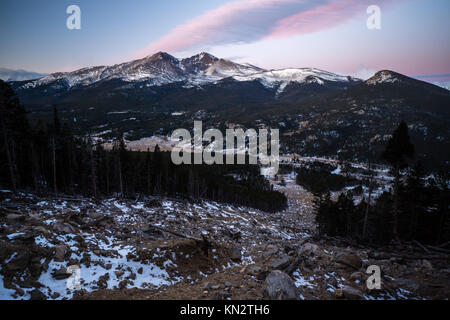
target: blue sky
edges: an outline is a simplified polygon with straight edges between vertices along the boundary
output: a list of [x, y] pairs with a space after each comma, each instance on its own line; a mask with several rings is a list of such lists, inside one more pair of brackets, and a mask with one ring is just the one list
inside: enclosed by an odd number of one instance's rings
[[[15, 0], [0, 0], [0, 35], [2, 43], [0, 47], [0, 67], [43, 72], [68, 71], [87, 66], [119, 63], [141, 57], [162, 50], [181, 58], [200, 51], [207, 51], [219, 57], [230, 58], [239, 62], [248, 62], [268, 68], [295, 67], [316, 67], [331, 71], [352, 74], [367, 74], [380, 69], [391, 69], [410, 75], [440, 75], [439, 80], [450, 76], [450, 18], [450, 1], [444, 0], [243, 0], [227, 1], [223, 0], [161, 1], [139, 0], [43, 0], [39, 1]], [[66, 25], [66, 8], [73, 3], [81, 7], [81, 30], [67, 30]], [[365, 10], [369, 4], [378, 4], [381, 9], [381, 30], [368, 30], [366, 25], [367, 14]]]

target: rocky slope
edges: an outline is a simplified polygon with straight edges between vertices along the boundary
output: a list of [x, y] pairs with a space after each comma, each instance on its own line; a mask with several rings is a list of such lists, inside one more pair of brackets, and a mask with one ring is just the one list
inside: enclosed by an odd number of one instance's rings
[[[356, 245], [341, 239], [316, 237], [311, 195], [296, 184], [289, 176], [284, 176], [286, 184], [282, 186], [274, 181], [275, 187], [289, 196], [289, 208], [283, 212], [269, 214], [256, 210], [204, 201], [190, 202], [180, 199], [162, 198], [142, 199], [134, 201], [113, 198], [97, 201], [85, 198], [43, 198], [30, 194], [21, 194], [15, 197], [5, 190], [1, 192], [0, 268], [0, 298], [5, 299], [277, 299], [441, 299], [450, 297], [449, 256], [442, 253], [427, 253], [413, 244], [375, 248]], [[379, 265], [382, 271], [382, 290], [368, 290], [366, 284], [366, 270], [369, 265]], [[67, 288], [72, 272], [80, 271], [80, 286]]]

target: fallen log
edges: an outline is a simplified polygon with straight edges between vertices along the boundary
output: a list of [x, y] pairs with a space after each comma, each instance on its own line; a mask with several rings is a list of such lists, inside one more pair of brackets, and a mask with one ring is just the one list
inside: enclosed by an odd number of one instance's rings
[[449, 254], [450, 254], [450, 250], [445, 249], [438, 247], [427, 245], [426, 247], [430, 249], [431, 250], [444, 253]]
[[164, 232], [189, 240], [194, 240], [196, 243], [202, 250], [206, 256], [208, 256], [209, 250], [209, 249], [213, 247], [212, 242], [207, 239], [203, 234], [201, 235], [202, 239], [182, 234], [165, 228], [153, 225], [149, 225], [150, 227], [158, 230]]
[[419, 247], [424, 251], [429, 254], [430, 254], [430, 251], [423, 245], [417, 241], [415, 240], [413, 240], [414, 245], [415, 244]]

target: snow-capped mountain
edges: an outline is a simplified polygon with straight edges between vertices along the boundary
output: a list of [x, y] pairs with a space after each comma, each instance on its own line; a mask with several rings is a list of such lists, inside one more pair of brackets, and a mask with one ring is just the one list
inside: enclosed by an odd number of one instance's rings
[[378, 72], [373, 76], [364, 82], [369, 85], [375, 85], [383, 83], [394, 83], [398, 82], [399, 83], [405, 80], [405, 76], [402, 75], [398, 73], [388, 70], [383, 70]]
[[189, 87], [214, 83], [223, 79], [230, 78], [240, 82], [251, 81], [257, 81], [269, 88], [276, 89], [278, 94], [290, 83], [313, 83], [323, 85], [326, 81], [343, 83], [361, 81], [357, 79], [311, 68], [268, 70], [257, 67], [250, 64], [239, 64], [226, 59], [221, 59], [204, 52], [188, 58], [178, 59], [165, 52], [159, 52], [153, 55], [140, 59], [112, 66], [97, 66], [80, 69], [72, 72], [60, 73], [54, 73], [36, 80], [25, 83], [19, 89], [26, 89], [37, 88], [41, 86], [50, 86], [54, 89], [68, 89], [76, 87], [86, 87], [102, 81], [117, 79], [131, 83], [144, 83], [148, 87], [180, 82], [184, 82], [184, 87]]
[[22, 81], [36, 79], [46, 76], [46, 74], [45, 74], [23, 70], [15, 70], [4, 68], [0, 68], [0, 79], [6, 81]]

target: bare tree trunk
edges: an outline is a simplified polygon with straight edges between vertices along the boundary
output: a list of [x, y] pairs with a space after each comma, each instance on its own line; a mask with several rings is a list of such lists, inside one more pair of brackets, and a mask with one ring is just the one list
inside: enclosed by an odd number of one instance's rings
[[367, 234], [367, 230], [368, 218], [371, 201], [371, 197], [373, 189], [373, 174], [371, 165], [371, 161], [369, 161], [369, 166], [368, 166], [370, 177], [369, 181], [368, 200], [365, 212], [363, 227], [363, 231], [362, 238], [365, 239], [366, 239]]
[[109, 156], [106, 152], [105, 156], [106, 162], [106, 186], [107, 194], [111, 193], [110, 192], [110, 175], [109, 160]]
[[120, 154], [118, 156], [119, 177], [119, 181], [121, 197], [123, 197], [123, 188], [122, 173], [122, 169], [121, 165]]
[[56, 147], [55, 138], [53, 135], [52, 140], [52, 149], [53, 167], [53, 184], [55, 196], [57, 193], [57, 188], [56, 171]]
[[93, 147], [91, 139], [89, 143], [90, 150], [90, 154], [91, 170], [91, 174], [93, 189], [93, 194], [94, 198], [97, 198], [97, 193], [96, 178], [96, 174], [94, 162]]
[[[14, 166], [11, 155], [8, 140], [6, 129], [6, 127], [4, 123], [3, 114], [0, 116], [1, 122], [1, 123], [3, 134], [4, 141], [6, 152], [8, 163], [10, 175], [13, 191], [15, 194], [17, 191], [17, 185], [16, 178], [14, 172]], [[3, 110], [2, 109], [2, 114], [3, 112]]]
[[399, 240], [398, 231], [398, 210], [399, 182], [399, 168], [398, 163], [395, 168], [395, 172], [394, 191], [394, 206], [393, 211], [394, 215], [393, 234], [394, 239], [398, 241]]

